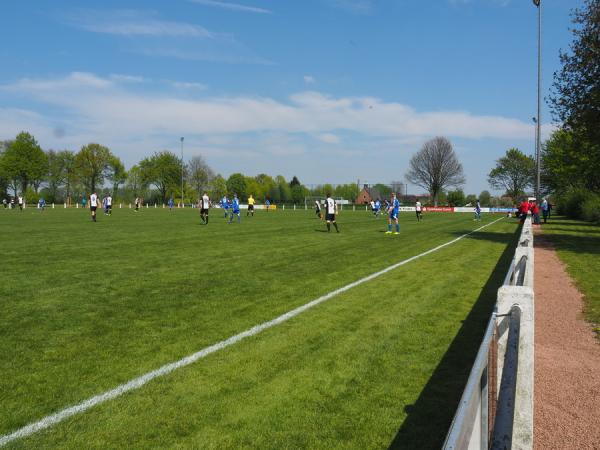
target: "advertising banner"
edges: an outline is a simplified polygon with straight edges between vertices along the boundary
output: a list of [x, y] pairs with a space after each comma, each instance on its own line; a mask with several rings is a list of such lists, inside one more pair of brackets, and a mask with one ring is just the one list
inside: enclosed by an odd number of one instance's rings
[[445, 207], [440, 206], [436, 207], [434, 206], [426, 206], [428, 207], [423, 207], [424, 212], [454, 212], [454, 207]]

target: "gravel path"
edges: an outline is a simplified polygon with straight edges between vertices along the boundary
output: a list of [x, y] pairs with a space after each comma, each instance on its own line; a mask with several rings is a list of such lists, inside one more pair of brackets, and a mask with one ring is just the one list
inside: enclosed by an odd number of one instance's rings
[[535, 388], [534, 449], [600, 449], [600, 345], [590, 326], [583, 318], [583, 299], [566, 272], [564, 266], [544, 235], [537, 234], [535, 244]]

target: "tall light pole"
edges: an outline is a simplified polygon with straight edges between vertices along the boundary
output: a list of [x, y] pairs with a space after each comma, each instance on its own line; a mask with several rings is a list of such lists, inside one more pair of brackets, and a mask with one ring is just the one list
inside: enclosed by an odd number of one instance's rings
[[184, 170], [183, 153], [183, 149], [184, 137], [180, 137], [181, 147], [181, 190], [182, 208], [184, 205]]
[[535, 195], [538, 200], [540, 199], [540, 175], [541, 169], [540, 165], [541, 155], [541, 87], [542, 77], [541, 73], [542, 65], [541, 47], [542, 35], [542, 0], [533, 0], [534, 5], [537, 7], [538, 13], [538, 59], [537, 94], [537, 108], [536, 131], [536, 190]]

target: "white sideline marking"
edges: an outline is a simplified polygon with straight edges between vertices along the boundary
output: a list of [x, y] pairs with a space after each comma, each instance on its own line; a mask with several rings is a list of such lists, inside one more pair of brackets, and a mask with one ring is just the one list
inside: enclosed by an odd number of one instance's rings
[[168, 374], [178, 369], [191, 364], [211, 354], [234, 344], [244, 339], [258, 334], [265, 330], [282, 323], [300, 314], [309, 309], [359, 285], [374, 279], [401, 266], [446, 247], [466, 237], [503, 219], [501, 218], [480, 227], [455, 239], [415, 256], [411, 257], [335, 290], [284, 314], [270, 321], [265, 322], [201, 350], [175, 362], [167, 364], [104, 393], [90, 398], [76, 405], [67, 408], [21, 428], [14, 432], [0, 437], [0, 447], [14, 440], [28, 436], [57, 424], [70, 417], [83, 412], [95, 406], [120, 396], [128, 392], [139, 388], [154, 379]]

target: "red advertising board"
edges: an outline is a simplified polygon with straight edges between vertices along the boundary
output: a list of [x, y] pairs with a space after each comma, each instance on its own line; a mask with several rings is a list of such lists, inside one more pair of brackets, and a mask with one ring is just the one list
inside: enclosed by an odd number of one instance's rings
[[454, 207], [440, 207], [430, 206], [428, 207], [424, 207], [423, 210], [427, 212], [454, 212]]

